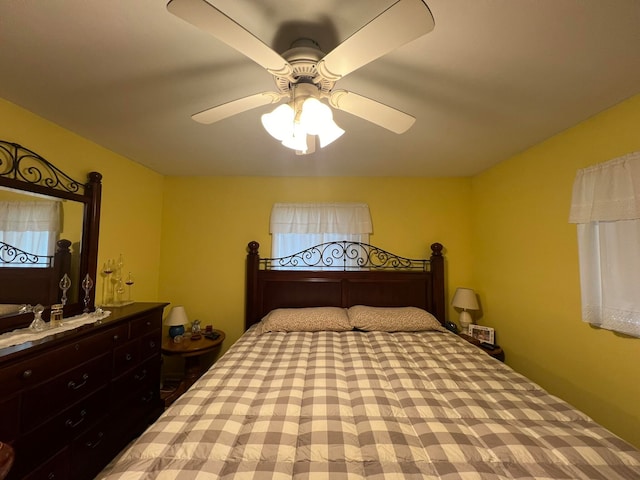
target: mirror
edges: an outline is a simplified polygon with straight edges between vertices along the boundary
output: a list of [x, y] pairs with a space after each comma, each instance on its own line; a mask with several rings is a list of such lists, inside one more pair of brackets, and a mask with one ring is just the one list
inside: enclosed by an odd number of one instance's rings
[[[85, 184], [74, 180], [38, 154], [20, 145], [0, 140], [0, 206], [31, 208], [35, 204], [39, 208], [51, 208], [54, 212], [48, 216], [55, 219], [56, 227], [47, 233], [49, 246], [45, 254], [31, 252], [26, 248], [20, 250], [0, 236], [0, 333], [6, 331], [28, 325], [34, 314], [16, 312], [16, 305], [41, 303], [47, 307], [60, 301], [64, 294], [59, 282], [66, 272], [71, 281], [71, 285], [66, 292], [65, 317], [81, 313], [85, 306], [85, 292], [82, 288], [82, 280], [88, 273], [95, 285], [97, 269], [97, 254], [101, 191], [101, 175], [96, 172], [89, 173]], [[92, 310], [94, 306], [95, 287], [89, 291], [86, 307]], [[0, 225], [9, 215], [7, 210], [0, 209]], [[15, 216], [21, 220], [28, 216], [21, 209]], [[5, 239], [20, 242], [1, 231]]]

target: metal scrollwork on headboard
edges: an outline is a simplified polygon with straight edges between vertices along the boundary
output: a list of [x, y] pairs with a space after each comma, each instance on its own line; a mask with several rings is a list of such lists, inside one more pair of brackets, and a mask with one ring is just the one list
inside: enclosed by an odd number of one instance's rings
[[53, 256], [46, 256], [38, 255], [24, 251], [7, 243], [0, 241], [0, 263], [13, 264], [43, 265], [49, 267], [52, 265], [53, 260]]
[[375, 270], [410, 270], [429, 271], [429, 261], [425, 259], [412, 259], [401, 257], [366, 243], [345, 241], [329, 242], [314, 246], [289, 256], [278, 258], [268, 258], [260, 259], [260, 267], [267, 270], [276, 269], [311, 269], [316, 268], [324, 270], [337, 270], [342, 271], [366, 269]]
[[85, 186], [83, 183], [78, 182], [71, 178], [55, 166], [36, 153], [18, 144], [13, 143], [0, 140], [0, 177], [2, 177], [27, 183], [72, 193], [83, 193]]

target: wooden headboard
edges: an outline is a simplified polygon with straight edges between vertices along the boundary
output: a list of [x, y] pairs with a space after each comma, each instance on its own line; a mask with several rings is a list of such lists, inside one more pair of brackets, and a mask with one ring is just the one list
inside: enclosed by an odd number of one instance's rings
[[336, 306], [346, 308], [354, 305], [385, 306], [414, 306], [428, 310], [443, 324], [446, 315], [443, 246], [438, 243], [431, 244], [431, 256], [427, 259], [407, 259], [367, 244], [342, 241], [317, 245], [289, 257], [260, 259], [259, 244], [253, 241], [248, 244], [246, 283], [246, 306], [245, 329], [257, 323], [270, 311], [276, 308], [294, 308], [318, 306]]
[[[54, 255], [49, 257], [38, 256], [27, 252], [23, 252], [6, 244], [0, 242], [0, 263], [7, 264], [0, 269], [0, 289], [2, 293], [3, 303], [20, 304], [35, 304], [39, 303], [46, 306], [59, 302], [61, 293], [59, 286], [59, 282], [65, 274], [71, 275], [71, 242], [66, 239], [56, 241], [56, 251]], [[21, 267], [11, 267], [15, 264], [30, 264], [33, 268]]]

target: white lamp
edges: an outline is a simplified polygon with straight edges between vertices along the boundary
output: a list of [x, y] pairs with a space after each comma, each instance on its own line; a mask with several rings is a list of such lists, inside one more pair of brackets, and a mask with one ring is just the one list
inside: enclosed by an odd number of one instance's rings
[[463, 333], [468, 333], [469, 326], [472, 322], [472, 318], [468, 310], [479, 310], [476, 294], [471, 288], [457, 288], [452, 301], [452, 306], [461, 309], [459, 320], [459, 324], [462, 329]]
[[270, 113], [262, 115], [261, 120], [266, 131], [285, 146], [295, 150], [299, 153], [307, 153], [307, 135], [317, 135], [319, 139], [321, 148], [326, 147], [346, 132], [337, 125], [333, 119], [332, 109], [318, 99], [319, 93], [317, 85], [302, 83], [293, 86], [293, 100], [287, 104], [280, 105]]
[[183, 335], [185, 331], [184, 325], [188, 323], [188, 319], [185, 308], [181, 305], [177, 305], [172, 308], [169, 314], [165, 320], [165, 325], [169, 326], [169, 336], [174, 340], [176, 336]]

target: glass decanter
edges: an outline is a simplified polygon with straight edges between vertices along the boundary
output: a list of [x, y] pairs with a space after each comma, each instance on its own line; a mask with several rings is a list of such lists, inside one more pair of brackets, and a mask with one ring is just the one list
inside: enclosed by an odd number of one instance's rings
[[42, 318], [42, 314], [44, 310], [44, 308], [41, 304], [37, 304], [33, 309], [34, 315], [34, 319], [31, 323], [29, 327], [32, 330], [38, 332], [45, 330], [46, 324]]

